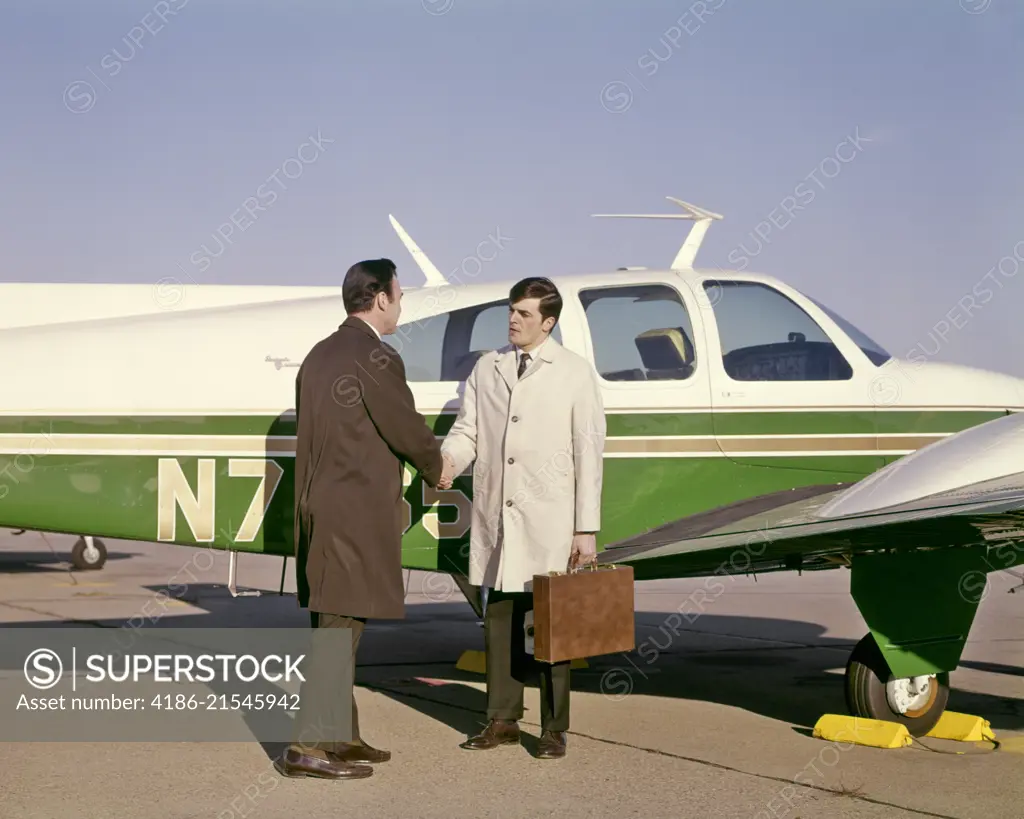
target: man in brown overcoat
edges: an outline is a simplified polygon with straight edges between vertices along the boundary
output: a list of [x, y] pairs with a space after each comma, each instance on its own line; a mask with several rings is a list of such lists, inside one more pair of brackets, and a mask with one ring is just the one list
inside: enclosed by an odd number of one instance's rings
[[[313, 347], [302, 363], [296, 381], [295, 538], [299, 605], [309, 608], [313, 628], [351, 628], [353, 661], [367, 618], [404, 619], [404, 584], [401, 564], [403, 461], [409, 462], [433, 488], [443, 474], [439, 441], [415, 406], [400, 354], [380, 339], [398, 328], [402, 293], [394, 263], [386, 259], [359, 262], [348, 270], [342, 287], [347, 318], [336, 331]], [[352, 742], [315, 741], [316, 717], [308, 714], [297, 716], [297, 735], [308, 732], [286, 750], [277, 768], [283, 775], [357, 779], [371, 775], [373, 769], [364, 764], [387, 761], [391, 753], [368, 746], [360, 737], [356, 704], [352, 698]]]

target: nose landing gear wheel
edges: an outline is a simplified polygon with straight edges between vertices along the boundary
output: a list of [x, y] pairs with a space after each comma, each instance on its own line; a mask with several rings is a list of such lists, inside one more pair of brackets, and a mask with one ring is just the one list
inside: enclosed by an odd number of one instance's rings
[[100, 540], [91, 536], [78, 538], [71, 551], [71, 560], [76, 569], [83, 570], [98, 570], [104, 565], [107, 558], [107, 551], [104, 543]]
[[851, 654], [846, 667], [846, 701], [849, 712], [854, 716], [899, 723], [905, 726], [911, 735], [917, 737], [926, 735], [939, 720], [946, 708], [949, 694], [948, 672], [899, 679], [893, 677], [873, 636], [869, 632], [857, 645]]

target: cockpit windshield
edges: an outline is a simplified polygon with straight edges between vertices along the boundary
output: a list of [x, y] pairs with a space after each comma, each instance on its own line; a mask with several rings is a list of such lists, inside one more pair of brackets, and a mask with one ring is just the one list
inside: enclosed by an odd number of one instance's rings
[[825, 305], [815, 299], [807, 297], [818, 307], [830, 317], [857, 345], [871, 362], [879, 366], [892, 358], [891, 354], [858, 328]]

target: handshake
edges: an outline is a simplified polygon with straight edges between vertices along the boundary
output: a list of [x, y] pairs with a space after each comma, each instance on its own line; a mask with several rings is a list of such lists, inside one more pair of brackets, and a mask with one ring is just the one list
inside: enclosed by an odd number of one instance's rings
[[443, 490], [448, 489], [452, 486], [455, 476], [455, 467], [448, 455], [442, 454], [443, 463], [442, 474], [438, 484], [438, 488]]

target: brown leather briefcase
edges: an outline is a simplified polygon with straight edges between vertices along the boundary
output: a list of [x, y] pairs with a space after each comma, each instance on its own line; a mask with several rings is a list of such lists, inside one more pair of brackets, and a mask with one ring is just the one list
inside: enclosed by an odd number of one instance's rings
[[533, 577], [534, 612], [534, 658], [539, 661], [552, 663], [632, 650], [635, 645], [634, 604], [634, 572], [629, 566], [605, 564], [584, 567], [571, 572], [553, 572]]

